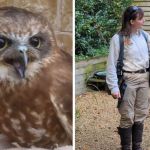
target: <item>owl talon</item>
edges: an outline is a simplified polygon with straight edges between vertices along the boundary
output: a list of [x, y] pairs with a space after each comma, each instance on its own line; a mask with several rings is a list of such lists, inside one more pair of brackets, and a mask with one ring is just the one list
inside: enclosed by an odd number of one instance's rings
[[14, 142], [12, 143], [11, 144], [17, 148], [22, 148], [18, 143]]

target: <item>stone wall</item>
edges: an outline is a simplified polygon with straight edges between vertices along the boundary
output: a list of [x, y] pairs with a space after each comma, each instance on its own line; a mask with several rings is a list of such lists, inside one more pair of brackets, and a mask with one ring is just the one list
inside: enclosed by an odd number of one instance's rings
[[91, 76], [95, 71], [104, 71], [106, 67], [106, 65], [107, 57], [102, 57], [98, 58], [94, 58], [90, 60], [86, 61], [84, 61], [76, 62], [75, 67], [75, 95], [78, 95], [83, 93], [87, 90], [86, 85], [86, 81], [90, 75]]
[[72, 54], [72, 0], [0, 0], [0, 7], [5, 6], [13, 6], [23, 8], [30, 10], [34, 12], [40, 12], [46, 16], [50, 21], [52, 25], [56, 35], [57, 41], [58, 44], [68, 52], [71, 54]]
[[149, 32], [150, 34], [150, 0], [134, 0], [134, 4], [141, 7], [144, 11], [144, 17], [145, 15], [144, 19], [145, 17], [145, 23], [143, 29]]

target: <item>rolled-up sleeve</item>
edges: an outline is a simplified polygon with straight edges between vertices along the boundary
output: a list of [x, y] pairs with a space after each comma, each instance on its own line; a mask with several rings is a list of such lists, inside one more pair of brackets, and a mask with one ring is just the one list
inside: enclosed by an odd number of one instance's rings
[[119, 56], [120, 48], [119, 42], [119, 38], [118, 34], [115, 34], [112, 38], [110, 42], [109, 54], [108, 56], [107, 65], [106, 72], [107, 70], [106, 76], [106, 80], [108, 87], [111, 91], [111, 93], [114, 93], [119, 92], [118, 84], [118, 80], [116, 70], [117, 61]]

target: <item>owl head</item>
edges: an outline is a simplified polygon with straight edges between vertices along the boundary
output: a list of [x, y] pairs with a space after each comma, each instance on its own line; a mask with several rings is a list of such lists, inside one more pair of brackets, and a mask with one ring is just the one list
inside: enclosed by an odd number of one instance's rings
[[39, 14], [33, 13], [23, 9], [14, 7], [3, 7], [1, 8], [0, 9], [0, 79], [4, 79], [4, 78], [9, 80], [16, 79], [22, 80], [28, 76], [29, 72], [33, 72], [37, 70], [39, 66], [36, 64], [40, 64], [46, 57], [49, 57], [54, 50], [56, 46], [56, 44], [53, 32], [49, 23], [44, 17]]

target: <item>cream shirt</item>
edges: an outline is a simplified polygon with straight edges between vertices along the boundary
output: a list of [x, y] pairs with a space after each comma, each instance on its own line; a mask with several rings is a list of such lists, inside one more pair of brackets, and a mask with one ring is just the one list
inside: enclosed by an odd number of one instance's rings
[[[149, 54], [147, 45], [146, 41], [141, 32], [140, 30], [139, 32], [131, 35], [130, 44], [125, 44], [124, 42], [124, 54], [123, 65], [124, 63], [123, 69], [127, 71], [136, 71], [142, 69], [148, 68], [149, 66]], [[107, 63], [107, 68], [106, 81], [110, 90], [111, 90], [111, 93], [115, 93], [119, 91], [118, 84], [118, 80], [116, 72], [116, 68], [117, 62], [119, 55], [120, 49], [119, 36], [120, 35], [116, 34], [112, 37], [110, 44], [109, 53]], [[149, 46], [150, 48], [150, 35], [146, 32], [144, 31], [148, 41]]]

